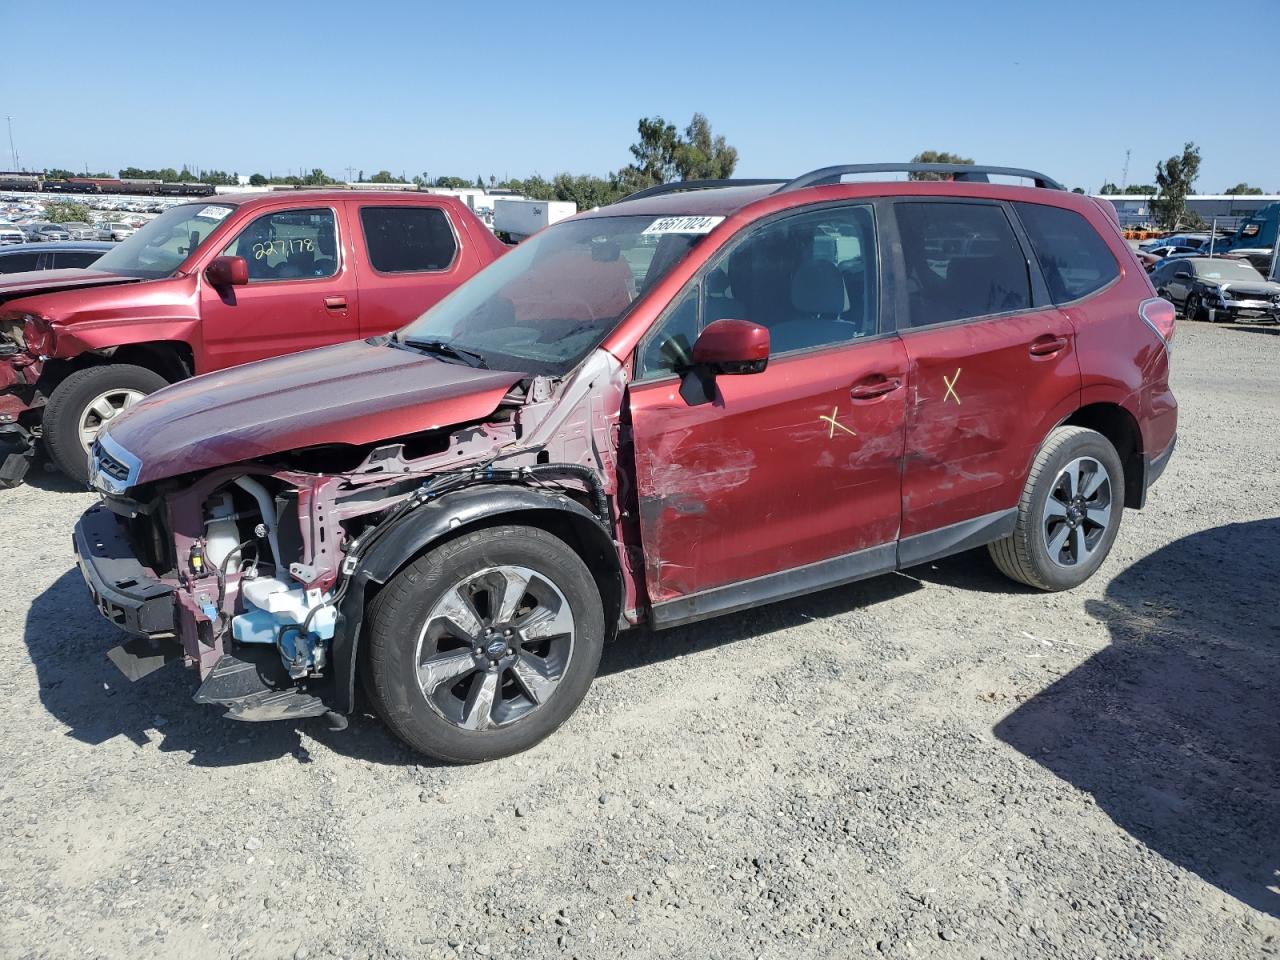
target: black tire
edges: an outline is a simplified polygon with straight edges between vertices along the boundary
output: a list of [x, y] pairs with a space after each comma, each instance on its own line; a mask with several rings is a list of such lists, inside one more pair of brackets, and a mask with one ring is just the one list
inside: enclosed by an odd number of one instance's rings
[[[1101, 433], [1081, 427], [1063, 426], [1052, 431], [1035, 458], [1019, 502], [1016, 526], [1013, 534], [988, 546], [991, 557], [1002, 573], [1016, 581], [1045, 591], [1058, 591], [1074, 588], [1087, 580], [1106, 558], [1118, 532], [1124, 509], [1124, 475], [1122, 463], [1113, 445]], [[1082, 457], [1106, 470], [1108, 511], [1105, 524], [1093, 545], [1084, 548], [1073, 562], [1063, 564], [1064, 553], [1069, 561], [1074, 554], [1071, 544], [1077, 543], [1075, 529], [1065, 518], [1062, 522], [1046, 520], [1046, 510], [1051, 494], [1061, 503], [1059, 483], [1066, 467]], [[1058, 560], [1050, 555], [1049, 528], [1051, 522], [1056, 536], [1065, 524], [1071, 527], [1067, 534], [1068, 545], [1058, 550]], [[1083, 545], [1094, 533], [1101, 509], [1089, 506], [1084, 515], [1094, 514], [1094, 526], [1090, 528], [1088, 519], [1076, 524], [1082, 531], [1079, 543]]]
[[[365, 685], [377, 713], [393, 732], [412, 748], [450, 763], [471, 763], [508, 756], [531, 748], [558, 728], [580, 704], [597, 672], [605, 633], [604, 611], [596, 583], [582, 559], [563, 541], [540, 528], [506, 525], [482, 529], [437, 546], [404, 568], [384, 587], [369, 609]], [[553, 692], [521, 717], [488, 729], [468, 729], [439, 712], [419, 683], [419, 645], [431, 626], [426, 618], [447, 595], [484, 571], [507, 566], [527, 569], [551, 582], [567, 602], [572, 615], [571, 649]], [[438, 685], [460, 687], [475, 697], [473, 685], [484, 681], [486, 672], [481, 670]], [[524, 696], [512, 675], [495, 668], [501, 698], [513, 689], [517, 697]], [[466, 655], [466, 645], [449, 653]], [[433, 658], [442, 656], [438, 649], [431, 652]]]
[[53, 462], [67, 476], [82, 483], [87, 483], [89, 474], [86, 450], [81, 442], [80, 425], [91, 403], [97, 398], [110, 391], [132, 391], [147, 395], [167, 385], [168, 381], [158, 373], [143, 367], [124, 364], [111, 364], [86, 368], [73, 373], [56, 386], [46, 404], [43, 415], [43, 441]]
[[1200, 296], [1196, 294], [1190, 294], [1186, 301], [1185, 313], [1188, 319], [1196, 321], [1204, 321], [1209, 319]]

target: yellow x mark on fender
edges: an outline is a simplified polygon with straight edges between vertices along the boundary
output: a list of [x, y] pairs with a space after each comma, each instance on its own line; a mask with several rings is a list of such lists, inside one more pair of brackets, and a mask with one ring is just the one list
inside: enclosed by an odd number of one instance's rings
[[950, 378], [943, 374], [944, 383], [946, 384], [946, 391], [944, 394], [944, 403], [949, 399], [954, 399], [957, 405], [961, 405], [961, 401], [955, 390], [955, 383], [957, 382], [961, 372], [961, 368], [957, 368], [954, 375]]
[[820, 416], [820, 420], [829, 423], [829, 439], [834, 438], [834, 433], [837, 428], [847, 433], [852, 436], [857, 436], [855, 432], [837, 421], [838, 413], [838, 406], [833, 407], [831, 415], [824, 415]]

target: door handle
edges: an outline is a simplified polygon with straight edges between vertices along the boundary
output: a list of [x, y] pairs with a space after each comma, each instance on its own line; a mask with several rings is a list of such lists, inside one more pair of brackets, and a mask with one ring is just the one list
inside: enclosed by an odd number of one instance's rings
[[850, 395], [853, 400], [869, 400], [893, 392], [902, 386], [900, 378], [892, 377], [869, 383], [861, 383], [851, 388]]
[[1059, 352], [1068, 346], [1070, 340], [1066, 337], [1048, 335], [1034, 340], [1028, 349], [1032, 356], [1049, 356]]
[[347, 309], [347, 299], [343, 296], [326, 296], [324, 299], [324, 305], [327, 309], [334, 310], [343, 310]]

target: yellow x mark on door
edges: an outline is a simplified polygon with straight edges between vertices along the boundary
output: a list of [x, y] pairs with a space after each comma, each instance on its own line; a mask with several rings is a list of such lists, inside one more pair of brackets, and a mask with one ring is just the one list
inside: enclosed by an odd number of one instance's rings
[[961, 368], [957, 368], [953, 376], [950, 378], [943, 374], [944, 383], [946, 384], [946, 391], [944, 394], [944, 403], [949, 399], [954, 399], [957, 405], [961, 405], [961, 401], [955, 390], [955, 385], [958, 380], [961, 373]]
[[853, 430], [838, 422], [838, 406], [835, 406], [830, 415], [821, 415], [819, 419], [829, 424], [829, 439], [833, 439], [835, 430], [839, 429], [847, 433], [852, 436], [857, 436]]

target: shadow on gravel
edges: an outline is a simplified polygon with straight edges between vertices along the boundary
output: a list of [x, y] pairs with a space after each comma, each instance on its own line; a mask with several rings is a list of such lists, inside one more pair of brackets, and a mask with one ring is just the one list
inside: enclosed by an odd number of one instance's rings
[[65, 476], [45, 457], [41, 449], [37, 448], [36, 454], [24, 479], [27, 485], [40, 490], [61, 493], [85, 493], [89, 492], [86, 486]]
[[1110, 629], [1112, 644], [998, 723], [996, 735], [1064, 780], [1094, 795], [1101, 809], [1140, 842], [1253, 908], [1280, 917], [1280, 658], [1280, 614], [1276, 586], [1280, 578], [1280, 520], [1275, 519], [1217, 527], [1180, 539], [1132, 565], [1108, 584], [1104, 600], [1088, 602], [1089, 613]]
[[1016, 582], [1003, 575], [996, 567], [985, 546], [959, 554], [947, 557], [902, 571], [902, 576], [971, 592], [992, 593], [1012, 595], [1023, 594], [1040, 594], [1039, 590]]
[[322, 719], [251, 724], [223, 719], [220, 710], [196, 704], [190, 699], [198, 684], [194, 675], [175, 662], [132, 684], [106, 658], [106, 651], [125, 639], [94, 610], [79, 572], [72, 568], [35, 599], [28, 612], [24, 636], [38, 679], [41, 702], [52, 715], [70, 728], [67, 735], [94, 746], [122, 735], [141, 747], [155, 739], [160, 750], [189, 752], [193, 764], [212, 767], [248, 764], [293, 755], [301, 764], [311, 760], [300, 736], [301, 730], [340, 754], [380, 765], [431, 764], [404, 747], [374, 716], [352, 715], [347, 731], [330, 732]]
[[1265, 326], [1257, 325], [1233, 325], [1227, 328], [1236, 332], [1242, 332], [1259, 333], [1271, 335], [1280, 335], [1280, 325], [1274, 324]]
[[919, 583], [912, 578], [892, 575], [886, 575], [720, 617], [662, 631], [643, 629], [623, 634], [604, 648], [598, 674], [607, 675], [645, 667], [658, 662], [719, 647], [763, 634], [785, 629], [896, 598], [920, 589]]

